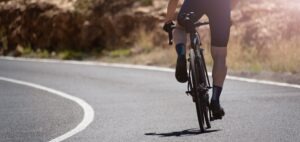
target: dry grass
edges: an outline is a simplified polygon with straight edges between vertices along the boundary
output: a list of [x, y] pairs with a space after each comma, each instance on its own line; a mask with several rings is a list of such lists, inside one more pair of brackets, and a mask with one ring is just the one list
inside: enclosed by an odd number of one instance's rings
[[[231, 37], [228, 47], [228, 52], [227, 61], [229, 69], [233, 71], [259, 72], [266, 71], [282, 73], [285, 72], [291, 73], [293, 74], [300, 73], [300, 60], [299, 56], [300, 52], [300, 42], [299, 38], [292, 39], [290, 40], [276, 41], [268, 43], [268, 46], [264, 47], [265, 48], [259, 47], [254, 47], [248, 46], [243, 43], [241, 39], [235, 37]], [[212, 66], [212, 60], [209, 49], [206, 44], [206, 49], [205, 54], [207, 63]]]
[[[100, 59], [100, 60], [108, 62], [115, 62], [130, 63], [137, 64], [152, 65], [156, 65], [170, 67], [174, 67], [175, 63], [176, 55], [176, 53], [172, 46], [167, 45], [167, 41], [168, 41], [167, 35], [158, 29], [159, 30], [155, 32], [151, 31], [145, 32], [147, 31], [143, 28], [142, 28], [136, 32], [133, 36], [135, 40], [135, 42], [133, 46], [128, 48], [129, 47], [125, 47], [121, 48], [122, 52], [124, 50], [129, 50], [129, 53], [123, 54], [119, 54], [119, 56], [113, 56], [115, 57], [109, 56], [113, 53], [120, 51], [120, 49], [115, 50], [111, 51], [106, 51]], [[159, 43], [163, 43], [165, 40], [165, 44], [157, 44]]]
[[273, 44], [278, 46], [273, 48], [267, 48], [269, 49], [265, 52], [269, 52], [268, 60], [264, 63], [268, 66], [267, 67], [274, 71], [279, 72], [283, 72], [300, 73], [300, 60], [299, 56], [300, 52], [300, 37], [298, 38], [293, 39], [286, 41], [279, 41]]
[[[294, 38], [296, 39], [282, 40], [267, 43], [268, 46], [261, 48], [255, 47], [257, 48], [249, 49], [253, 52], [250, 52], [249, 56], [253, 59], [248, 61], [252, 64], [254, 64], [253, 61], [256, 61], [255, 65], [259, 66], [260, 70], [264, 70], [278, 72], [300, 73], [300, 59], [298, 56], [300, 53], [300, 48], [299, 50], [300, 43], [299, 38]], [[243, 50], [239, 50], [237, 51], [241, 51]], [[247, 51], [246, 54], [248, 53]], [[241, 64], [244, 62], [240, 63]]]
[[[230, 39], [228, 47], [228, 53], [227, 60], [228, 66], [231, 71], [237, 71], [258, 73], [264, 71], [276, 72], [283, 73], [283, 72], [295, 74], [300, 72], [300, 57], [299, 59], [300, 51], [300, 38], [296, 38], [288, 40], [269, 42], [266, 47], [258, 47], [246, 45], [241, 38], [232, 36]], [[176, 53], [173, 46], [169, 46], [165, 44], [158, 46], [154, 44], [154, 41], [157, 36], [157, 32], [150, 32], [146, 33], [144, 30], [140, 30], [136, 36], [136, 42], [133, 48], [130, 48], [130, 53], [125, 56], [120, 56], [112, 58], [108, 58], [104, 57], [102, 60], [113, 62], [119, 62], [139, 64], [152, 65], [156, 65], [170, 67], [174, 67], [176, 59]], [[204, 30], [204, 32], [202, 31], [203, 42], [203, 46], [205, 49], [204, 53], [208, 66], [211, 66], [213, 62], [211, 57], [208, 36], [207, 34], [208, 32]], [[163, 36], [160, 36], [160, 39], [164, 39], [167, 43], [167, 35]]]

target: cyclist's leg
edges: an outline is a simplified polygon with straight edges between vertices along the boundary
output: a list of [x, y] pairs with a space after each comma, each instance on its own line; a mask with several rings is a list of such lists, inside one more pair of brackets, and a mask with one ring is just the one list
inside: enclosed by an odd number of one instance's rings
[[197, 19], [199, 19], [203, 16], [205, 9], [206, 7], [207, 9], [207, 4], [206, 0], [184, 0], [184, 3], [182, 5], [177, 17], [177, 21], [178, 25], [182, 26], [183, 27], [184, 25], [183, 18], [182, 18], [184, 14], [187, 14], [191, 12], [194, 12], [194, 19], [192, 20], [197, 21], [199, 20]]
[[227, 47], [225, 46], [220, 47], [214, 46], [212, 46], [211, 52], [213, 60], [213, 68], [212, 72], [213, 76], [213, 85], [216, 86], [222, 87], [224, 83], [225, 77], [226, 79], [227, 69], [226, 59], [227, 53]]
[[207, 15], [208, 15], [210, 22], [211, 37], [211, 41], [212, 47], [211, 52], [213, 59], [214, 63], [213, 68], [213, 84], [217, 86], [222, 87], [226, 76], [227, 70], [226, 62], [227, 50], [227, 45], [229, 38], [230, 28], [231, 24], [230, 19], [230, 0], [221, 0], [223, 1], [215, 0], [211, 0], [210, 6], [213, 10], [209, 10]]
[[212, 53], [213, 61], [213, 68], [212, 72], [213, 80], [213, 91], [211, 101], [211, 108], [213, 112], [214, 117], [217, 119], [222, 118], [222, 117], [225, 113], [223, 108], [221, 107], [220, 102], [220, 96], [222, 92], [223, 86], [224, 81], [227, 73], [227, 69], [226, 60], [227, 50], [226, 46], [221, 47], [219, 46], [212, 46], [211, 53]]
[[184, 0], [184, 3], [183, 3], [181, 8], [178, 14], [177, 21], [177, 27], [174, 31], [174, 40], [176, 44], [183, 44], [185, 45], [187, 41], [187, 35], [183, 26], [184, 26], [182, 20], [182, 15], [192, 12], [194, 12], [195, 19], [196, 21], [202, 17], [204, 13], [204, 11], [203, 11], [206, 6], [204, 2], [204, 0]]
[[[178, 81], [183, 83], [187, 81], [188, 77], [187, 79], [186, 59], [186, 49], [187, 35], [184, 28], [179, 24], [177, 24], [177, 25], [174, 31], [174, 41], [176, 45], [176, 49], [178, 56], [177, 60], [175, 76]], [[178, 18], [185, 13], [194, 12], [195, 12], [195, 18], [200, 18], [200, 15], [198, 11], [199, 8], [195, 7], [195, 5], [200, 5], [196, 2], [199, 0], [185, 0], [182, 6], [178, 15]], [[180, 23], [179, 20], [178, 21], [177, 23]]]
[[[177, 24], [176, 27], [173, 32], [175, 45], [179, 44], [183, 44], [185, 45], [187, 41], [187, 34], [184, 29], [184, 28]], [[179, 54], [182, 54], [178, 52], [176, 52]]]
[[175, 46], [176, 44], [175, 48], [178, 56], [177, 55], [177, 60], [176, 67], [175, 76], [178, 82], [184, 83], [185, 82], [188, 80], [187, 74], [186, 59], [186, 51], [185, 47], [187, 39], [187, 37], [186, 33], [182, 27], [178, 26], [173, 31]]
[[219, 100], [220, 94], [221, 96], [222, 89], [227, 72], [226, 58], [227, 54], [227, 44], [229, 39], [230, 27], [231, 24], [230, 19], [230, 0], [224, 0], [220, 1], [216, 0], [211, 0], [210, 5], [210, 7], [213, 9], [208, 11], [208, 15], [210, 22], [211, 37], [212, 47], [211, 52], [213, 59], [214, 64], [213, 65], [213, 93], [211, 101], [211, 104], [213, 108], [213, 113], [219, 117], [221, 117], [224, 115], [224, 111], [220, 105]]
[[201, 18], [204, 14], [205, 8], [207, 7], [207, 3], [206, 0], [184, 0], [184, 2], [178, 14], [177, 21], [177, 27], [174, 34], [174, 40], [176, 44], [183, 44], [185, 47], [187, 40], [187, 36], [183, 23], [185, 22], [181, 21], [184, 19], [180, 18], [184, 16], [182, 15], [192, 12], [194, 12], [194, 20], [196, 21]]

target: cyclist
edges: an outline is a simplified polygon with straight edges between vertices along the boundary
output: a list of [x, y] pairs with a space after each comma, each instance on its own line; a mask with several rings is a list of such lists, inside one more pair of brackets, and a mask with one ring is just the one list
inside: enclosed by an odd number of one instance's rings
[[[182, 15], [186, 13], [194, 12], [194, 16], [196, 20], [199, 20], [205, 13], [209, 19], [211, 36], [211, 53], [213, 60], [213, 67], [212, 71], [213, 83], [213, 91], [211, 99], [210, 108], [215, 119], [221, 119], [225, 114], [224, 109], [221, 107], [219, 99], [221, 94], [224, 82], [227, 72], [226, 58], [227, 54], [227, 45], [229, 38], [230, 28], [231, 24], [230, 15], [231, 8], [235, 6], [238, 0], [184, 0], [184, 1], [177, 17], [177, 23], [176, 27], [174, 31], [174, 39], [176, 50], [178, 55], [176, 67], [175, 76], [178, 81], [182, 83], [186, 82], [188, 80], [187, 76], [186, 53], [186, 47], [187, 37], [183, 22]], [[179, 0], [169, 0], [165, 21], [164, 29], [167, 30], [174, 26], [173, 20], [175, 16], [175, 13]]]

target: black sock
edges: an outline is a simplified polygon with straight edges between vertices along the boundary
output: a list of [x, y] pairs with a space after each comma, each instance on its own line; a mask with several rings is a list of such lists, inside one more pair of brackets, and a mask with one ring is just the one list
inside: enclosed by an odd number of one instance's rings
[[219, 103], [219, 99], [222, 91], [222, 87], [216, 86], [214, 84], [213, 89], [213, 91], [211, 101], [217, 101], [215, 102]]
[[180, 43], [176, 45], [176, 49], [178, 56], [185, 55], [185, 51], [186, 53], [185, 48], [185, 44], [181, 43]]

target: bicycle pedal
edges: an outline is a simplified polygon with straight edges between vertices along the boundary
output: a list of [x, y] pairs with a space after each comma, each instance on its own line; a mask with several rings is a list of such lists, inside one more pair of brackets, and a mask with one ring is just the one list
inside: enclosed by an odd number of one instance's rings
[[222, 117], [218, 117], [220, 116], [216, 117], [212, 117], [211, 120], [211, 121], [218, 120], [222, 120]]
[[186, 91], [186, 95], [190, 96], [189, 95], [193, 92], [189, 91]]

